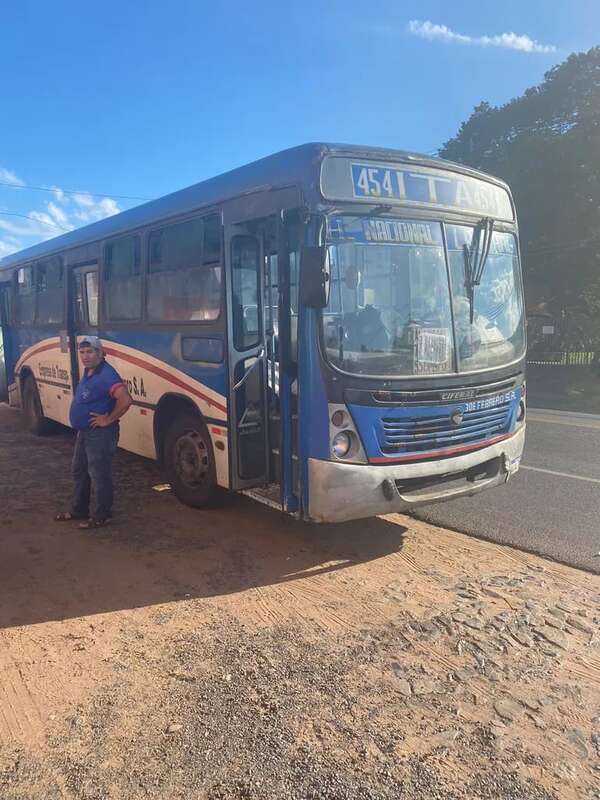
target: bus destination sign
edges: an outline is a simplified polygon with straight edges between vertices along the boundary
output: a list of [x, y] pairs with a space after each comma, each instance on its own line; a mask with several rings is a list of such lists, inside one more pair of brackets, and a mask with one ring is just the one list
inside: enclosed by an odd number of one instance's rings
[[443, 247], [440, 223], [434, 223], [404, 220], [397, 220], [373, 217], [359, 219], [351, 216], [335, 216], [328, 219], [328, 235], [330, 241], [353, 241], [360, 244], [379, 243], [407, 244], [414, 245]]
[[376, 201], [386, 204], [399, 204], [460, 210], [512, 221], [514, 214], [509, 195], [504, 188], [484, 180], [440, 169], [400, 164], [359, 162], [348, 158], [330, 157], [324, 161], [322, 175], [322, 191], [325, 198], [352, 201]]

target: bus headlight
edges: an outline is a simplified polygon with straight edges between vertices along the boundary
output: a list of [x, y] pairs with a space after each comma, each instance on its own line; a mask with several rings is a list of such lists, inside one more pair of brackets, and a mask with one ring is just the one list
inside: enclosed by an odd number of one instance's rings
[[347, 416], [346, 412], [338, 408], [331, 416], [331, 421], [333, 425], [337, 428], [341, 428], [347, 421]]
[[344, 458], [350, 452], [352, 445], [352, 440], [353, 436], [351, 432], [347, 431], [343, 431], [336, 434], [332, 441], [332, 453], [338, 458]]
[[351, 413], [346, 405], [342, 403], [328, 403], [329, 428], [330, 456], [333, 461], [338, 460], [345, 463], [362, 464], [367, 464], [368, 462], [360, 437]]

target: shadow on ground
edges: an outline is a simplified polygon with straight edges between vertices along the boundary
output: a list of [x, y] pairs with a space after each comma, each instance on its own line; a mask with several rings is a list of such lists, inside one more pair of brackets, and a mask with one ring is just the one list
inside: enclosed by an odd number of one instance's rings
[[69, 468], [73, 439], [66, 431], [40, 440], [21, 431], [19, 414], [0, 408], [0, 629], [188, 599], [224, 595], [342, 569], [354, 564], [368, 562], [401, 549], [405, 528], [380, 518], [341, 524], [313, 526], [301, 523], [240, 496], [224, 495], [221, 505], [203, 512], [182, 506], [171, 493], [155, 493], [151, 487], [161, 479], [157, 464], [120, 451], [116, 460], [117, 511], [114, 526], [92, 534], [79, 531], [75, 525], [53, 523], [52, 514], [67, 503], [70, 489]]

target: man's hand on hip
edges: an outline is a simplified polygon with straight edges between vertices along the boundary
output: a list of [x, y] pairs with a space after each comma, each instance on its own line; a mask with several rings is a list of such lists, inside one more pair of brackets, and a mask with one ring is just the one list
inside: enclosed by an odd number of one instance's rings
[[91, 412], [90, 415], [91, 418], [90, 425], [93, 428], [101, 428], [110, 426], [113, 422], [111, 415], [107, 414], [100, 414], [95, 412]]

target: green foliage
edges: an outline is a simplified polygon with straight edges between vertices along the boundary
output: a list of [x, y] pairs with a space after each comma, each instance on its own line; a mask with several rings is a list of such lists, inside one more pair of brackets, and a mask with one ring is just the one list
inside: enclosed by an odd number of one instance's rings
[[585, 53], [574, 54], [546, 74], [542, 83], [500, 107], [494, 107], [485, 101], [479, 104], [454, 138], [445, 143], [440, 152], [441, 157], [469, 165], [503, 178], [511, 186], [517, 207], [528, 304], [530, 308], [543, 303], [556, 315], [574, 321], [568, 328], [570, 341], [564, 343], [600, 347], [600, 46]]

